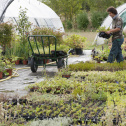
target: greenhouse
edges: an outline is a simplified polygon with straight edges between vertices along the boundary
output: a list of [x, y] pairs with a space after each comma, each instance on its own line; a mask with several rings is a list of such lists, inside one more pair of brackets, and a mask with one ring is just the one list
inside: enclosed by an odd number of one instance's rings
[[0, 0], [1, 5], [0, 6], [0, 20], [1, 22], [5, 22], [10, 21], [14, 23], [12, 24], [18, 25], [17, 21], [18, 19], [20, 8], [25, 9], [26, 7], [27, 11], [27, 16], [29, 17], [29, 21], [33, 24], [32, 27], [38, 26], [39, 27], [44, 27], [53, 28], [55, 30], [61, 30], [59, 31], [64, 32], [64, 28], [60, 19], [60, 18], [51, 8], [44, 4], [36, 0]]
[[[122, 5], [117, 8], [116, 8], [120, 17], [122, 18], [123, 22], [123, 26], [125, 33], [126, 31], [126, 3]], [[112, 18], [109, 16], [107, 16], [103, 22], [101, 26], [102, 27], [106, 26], [105, 27], [107, 28], [110, 27], [111, 29], [112, 25]], [[101, 38], [100, 36], [99, 38], [97, 33], [94, 43], [96, 43], [98, 45], [103, 44], [105, 39]]]

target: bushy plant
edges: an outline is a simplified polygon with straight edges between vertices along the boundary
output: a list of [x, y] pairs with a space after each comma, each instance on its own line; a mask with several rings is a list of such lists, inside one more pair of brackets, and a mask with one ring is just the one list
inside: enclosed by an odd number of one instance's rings
[[[59, 31], [53, 31], [55, 30], [51, 28], [41, 27], [43, 28], [37, 27], [32, 30], [32, 35], [51, 35], [55, 36], [57, 40], [57, 44], [62, 44], [63, 42], [63, 38], [61, 37], [65, 34], [63, 33], [61, 33], [59, 29]], [[43, 38], [44, 42], [44, 45], [47, 46], [48, 46], [49, 42], [48, 44], [48, 38]], [[55, 43], [55, 39], [54, 38], [50, 38], [50, 40], [51, 42], [49, 43], [54, 45]], [[39, 41], [41, 44], [42, 42], [41, 38], [38, 38], [37, 41]]]
[[[68, 45], [60, 44], [61, 45], [57, 45], [56, 49], [57, 51], [61, 51], [68, 52], [70, 48]], [[55, 46], [53, 45], [51, 45], [51, 49], [54, 50], [55, 50]]]
[[105, 32], [110, 30], [110, 28], [108, 28], [104, 27], [106, 26], [102, 27], [99, 26], [97, 30], [97, 32], [101, 32], [104, 31]]
[[72, 29], [72, 21], [68, 20], [66, 22], [67, 29]]
[[91, 17], [92, 26], [95, 28], [98, 28], [102, 23], [102, 22], [107, 15], [107, 12], [100, 13], [102, 12], [98, 11], [94, 11], [96, 12], [92, 12]]
[[0, 46], [2, 46], [4, 53], [6, 49], [6, 47], [10, 47], [13, 35], [13, 26], [11, 23], [10, 25], [8, 21], [7, 23], [0, 23]]
[[26, 9], [22, 9], [22, 7], [20, 7], [19, 16], [17, 22], [18, 24], [17, 29], [19, 32], [20, 40], [21, 44], [22, 42], [24, 46], [27, 41], [27, 35], [26, 32], [27, 34], [30, 30], [31, 24], [32, 23], [28, 21], [28, 16], [26, 15], [27, 13], [27, 9], [25, 8]]
[[79, 35], [74, 34], [70, 36], [69, 36], [64, 40], [66, 45], [70, 46], [69, 47], [74, 49], [75, 48], [83, 48], [85, 44], [85, 42], [87, 38], [83, 37]]
[[88, 16], [86, 12], [81, 12], [77, 17], [77, 24], [79, 29], [83, 29], [86, 30], [87, 26], [88, 28], [89, 22]]

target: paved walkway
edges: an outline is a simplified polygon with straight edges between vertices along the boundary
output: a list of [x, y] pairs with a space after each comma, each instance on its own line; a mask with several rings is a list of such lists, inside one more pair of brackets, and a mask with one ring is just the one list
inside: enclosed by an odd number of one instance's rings
[[[43, 81], [44, 79], [44, 78], [42, 74], [43, 68], [38, 68], [37, 73], [33, 73], [32, 74], [31, 69], [24, 69], [17, 71], [20, 76], [18, 77], [10, 78], [12, 79], [2, 82], [0, 82], [0, 94], [3, 93], [1, 94], [6, 94], [10, 96], [13, 96], [20, 97], [25, 95], [29, 92], [25, 90], [25, 86], [26, 87], [30, 84], [37, 82]], [[90, 61], [91, 59], [91, 50], [84, 50], [84, 55], [77, 56], [73, 56], [69, 58], [68, 59], [68, 65], [70, 64], [77, 63], [81, 61], [85, 62], [86, 61]], [[46, 69], [47, 74], [52, 77], [53, 77], [56, 72], [58, 72], [58, 70], [56, 66], [48, 66]], [[27, 67], [29, 66], [20, 65], [17, 65], [16, 68], [20, 68]]]

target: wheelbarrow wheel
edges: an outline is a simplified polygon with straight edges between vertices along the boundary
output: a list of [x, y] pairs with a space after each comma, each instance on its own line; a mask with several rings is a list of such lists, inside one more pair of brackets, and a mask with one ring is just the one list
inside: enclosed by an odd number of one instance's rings
[[57, 67], [60, 68], [64, 68], [65, 66], [65, 62], [63, 58], [59, 58], [57, 63]]
[[34, 73], [37, 71], [38, 67], [36, 64], [35, 60], [34, 59], [33, 57], [31, 60], [31, 71]]

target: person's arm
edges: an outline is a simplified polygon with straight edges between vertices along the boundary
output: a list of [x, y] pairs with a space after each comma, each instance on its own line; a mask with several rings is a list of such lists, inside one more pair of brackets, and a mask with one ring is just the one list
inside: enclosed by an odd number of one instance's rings
[[120, 28], [114, 28], [116, 29], [112, 29], [106, 32], [106, 34], [108, 34], [120, 31]]
[[118, 19], [118, 21], [117, 21], [115, 29], [112, 29], [106, 32], [108, 34], [120, 31], [122, 26], [122, 19]]

